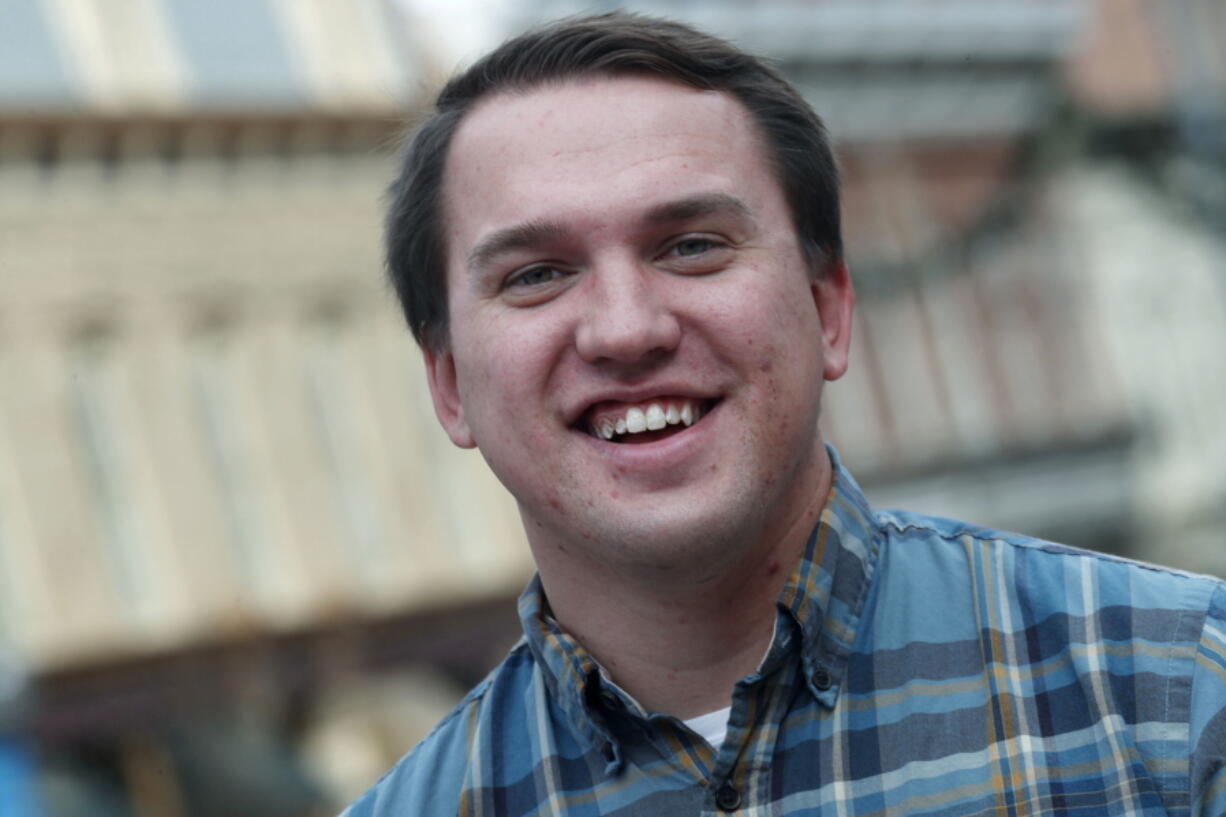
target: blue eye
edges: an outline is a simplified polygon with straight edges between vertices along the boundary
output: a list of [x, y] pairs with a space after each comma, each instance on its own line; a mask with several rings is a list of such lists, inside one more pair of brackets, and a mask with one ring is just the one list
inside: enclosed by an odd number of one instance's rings
[[512, 277], [508, 282], [508, 286], [536, 286], [548, 283], [559, 278], [563, 277], [563, 273], [555, 267], [545, 266], [538, 266], [526, 270]]
[[684, 240], [675, 244], [672, 248], [673, 252], [680, 256], [690, 256], [699, 255], [710, 250], [715, 246], [713, 242], [706, 239], [694, 238]]

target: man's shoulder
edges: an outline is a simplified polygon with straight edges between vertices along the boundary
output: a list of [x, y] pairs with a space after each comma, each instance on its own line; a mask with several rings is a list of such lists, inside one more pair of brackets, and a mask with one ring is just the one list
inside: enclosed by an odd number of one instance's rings
[[1070, 615], [1090, 615], [1108, 608], [1165, 611], [1172, 624], [1187, 613], [1203, 614], [1226, 593], [1226, 584], [1220, 579], [953, 519], [905, 511], [883, 510], [874, 513], [893, 559], [906, 564], [908, 577], [914, 582], [918, 572], [931, 575], [952, 570], [972, 583], [1010, 589], [1009, 597], [1036, 610], [1066, 606]]
[[[496, 699], [504, 706], [518, 697], [510, 689], [524, 690], [531, 682], [534, 660], [522, 639], [496, 667], [459, 702], [428, 734], [346, 810], [340, 817], [388, 817], [405, 814], [447, 814], [455, 812], [461, 791], [473, 761], [474, 738], [479, 730], [479, 724], [490, 717], [491, 700]], [[507, 720], [512, 715], [504, 712], [498, 718]]]

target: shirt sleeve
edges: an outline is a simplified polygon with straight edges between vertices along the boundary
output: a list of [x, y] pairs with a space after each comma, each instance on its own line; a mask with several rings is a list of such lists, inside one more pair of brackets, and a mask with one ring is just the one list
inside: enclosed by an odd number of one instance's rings
[[1226, 585], [1219, 585], [1212, 595], [1199, 642], [1193, 679], [1190, 721], [1192, 812], [1197, 817], [1219, 817], [1226, 814]]
[[463, 783], [468, 774], [479, 710], [479, 698], [468, 697], [419, 744], [338, 817], [414, 817], [418, 815], [446, 817], [457, 813]]

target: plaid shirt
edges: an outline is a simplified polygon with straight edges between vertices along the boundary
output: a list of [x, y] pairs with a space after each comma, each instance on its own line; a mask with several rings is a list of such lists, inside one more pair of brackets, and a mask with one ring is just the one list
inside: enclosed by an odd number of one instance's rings
[[523, 593], [520, 605], [526, 636], [432, 733], [342, 816], [353, 817], [679, 815], [870, 817], [874, 815], [1012, 816], [1033, 815], [1226, 815], [1226, 587], [1220, 582], [949, 521], [905, 513], [873, 512], [836, 458], [836, 477], [825, 510], [780, 598], [774, 640], [758, 671], [736, 683], [724, 745], [713, 748], [671, 716], [647, 712], [606, 677], [592, 657], [550, 617], [537, 580]]

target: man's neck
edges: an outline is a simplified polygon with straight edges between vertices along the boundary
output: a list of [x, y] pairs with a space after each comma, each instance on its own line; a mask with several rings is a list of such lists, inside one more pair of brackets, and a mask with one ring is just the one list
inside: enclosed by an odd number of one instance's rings
[[680, 571], [667, 582], [646, 583], [630, 580], [591, 564], [548, 571], [542, 563], [542, 581], [554, 616], [600, 663], [613, 679], [647, 710], [687, 718], [728, 706], [734, 683], [757, 668], [770, 643], [776, 615], [775, 601], [795, 566], [820, 515], [832, 478], [827, 466], [805, 502], [765, 534], [737, 560], [725, 565], [715, 577], [702, 574], [702, 564]]

